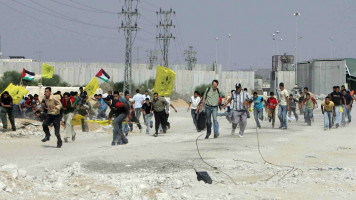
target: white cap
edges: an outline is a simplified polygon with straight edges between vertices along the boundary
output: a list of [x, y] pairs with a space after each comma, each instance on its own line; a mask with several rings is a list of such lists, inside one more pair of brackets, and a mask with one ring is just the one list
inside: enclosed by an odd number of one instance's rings
[[102, 98], [105, 99], [108, 97], [108, 93], [107, 95], [106, 93], [102, 95]]

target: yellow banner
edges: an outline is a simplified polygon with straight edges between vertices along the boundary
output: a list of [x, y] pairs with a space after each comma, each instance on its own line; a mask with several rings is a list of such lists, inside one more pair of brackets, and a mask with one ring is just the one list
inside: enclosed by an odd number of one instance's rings
[[54, 71], [54, 67], [51, 66], [45, 63], [43, 63], [42, 76], [42, 78], [51, 79], [53, 76]]
[[174, 88], [174, 82], [176, 73], [173, 71], [165, 67], [159, 66], [158, 66], [156, 74], [155, 86], [154, 87], [154, 92], [157, 92], [159, 96], [171, 96]]
[[84, 91], [86, 91], [88, 96], [90, 96], [94, 95], [96, 91], [99, 87], [99, 83], [96, 77], [94, 77], [86, 86], [84, 89]]
[[7, 88], [2, 92], [7, 91], [8, 91], [13, 100], [13, 104], [19, 104], [24, 95], [26, 95], [29, 91], [25, 88], [20, 86], [16, 86], [11, 83], [7, 86]]

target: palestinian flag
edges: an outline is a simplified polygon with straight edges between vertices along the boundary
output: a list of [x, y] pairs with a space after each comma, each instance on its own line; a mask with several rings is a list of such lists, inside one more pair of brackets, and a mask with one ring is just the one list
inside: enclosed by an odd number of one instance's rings
[[96, 78], [97, 77], [103, 80], [103, 81], [108, 82], [108, 81], [110, 78], [110, 76], [102, 69], [96, 74]]
[[23, 72], [21, 78], [21, 79], [28, 80], [34, 80], [35, 76], [35, 73], [28, 71], [24, 69], [23, 68]]

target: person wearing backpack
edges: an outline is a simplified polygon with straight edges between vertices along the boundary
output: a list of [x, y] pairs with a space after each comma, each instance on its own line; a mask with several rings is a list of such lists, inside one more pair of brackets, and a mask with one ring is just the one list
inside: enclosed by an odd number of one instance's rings
[[219, 97], [224, 98], [226, 97], [224, 93], [219, 91], [218, 86], [219, 83], [218, 80], [213, 80], [212, 83], [212, 87], [207, 88], [205, 92], [204, 93], [202, 105], [202, 110], [205, 110], [207, 119], [206, 118], [207, 131], [205, 139], [208, 139], [211, 134], [211, 128], [212, 126], [211, 117], [213, 117], [214, 131], [214, 138], [217, 138], [219, 135], [219, 125], [217, 120], [217, 116], [219, 103]]
[[243, 137], [245, 128], [246, 128], [247, 122], [247, 111], [248, 103], [252, 103], [251, 102], [248, 95], [245, 91], [242, 90], [241, 84], [237, 84], [235, 85], [236, 89], [232, 94], [231, 98], [227, 100], [226, 104], [223, 107], [225, 108], [233, 99], [233, 106], [232, 129], [231, 134], [234, 135], [237, 124], [241, 124], [240, 125], [239, 137]]

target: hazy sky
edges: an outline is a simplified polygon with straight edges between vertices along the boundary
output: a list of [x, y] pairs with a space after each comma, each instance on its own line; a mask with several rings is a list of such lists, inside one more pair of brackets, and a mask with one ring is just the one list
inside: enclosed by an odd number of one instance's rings
[[[219, 37], [218, 48], [219, 53], [218, 62], [223, 64], [227, 69], [228, 57], [228, 39], [227, 34], [231, 33], [231, 69], [245, 69], [251, 66], [257, 67], [270, 68], [273, 51], [272, 33], [278, 29], [283, 40], [279, 42], [279, 53], [295, 54], [295, 18], [293, 14], [296, 10], [302, 14], [298, 18], [298, 33], [304, 38], [300, 41], [301, 61], [316, 58], [329, 58], [333, 49], [334, 57], [356, 57], [356, 1], [352, 0], [206, 0], [140, 0], [138, 9], [142, 16], [138, 20], [138, 25], [143, 28], [138, 32], [134, 45], [140, 48], [140, 62], [147, 62], [147, 49], [160, 49], [155, 40], [157, 17], [156, 12], [159, 8], [166, 9], [172, 8], [177, 12], [172, 22], [179, 25], [171, 32], [178, 38], [170, 44], [170, 63], [185, 63], [183, 53], [184, 49], [191, 45], [197, 50], [198, 63], [209, 64], [215, 60], [215, 37]], [[120, 10], [125, 0], [0, 0], [0, 33], [2, 37], [2, 49], [4, 56], [15, 55], [22, 55], [32, 59], [41, 56], [42, 60], [49, 61], [120, 62], [124, 62], [125, 48], [124, 32], [118, 32], [117, 28], [121, 21], [116, 13]], [[137, 49], [134, 49], [133, 59], [137, 60]], [[330, 37], [335, 37], [331, 45]]]

